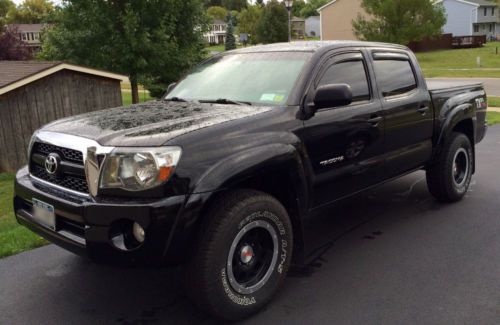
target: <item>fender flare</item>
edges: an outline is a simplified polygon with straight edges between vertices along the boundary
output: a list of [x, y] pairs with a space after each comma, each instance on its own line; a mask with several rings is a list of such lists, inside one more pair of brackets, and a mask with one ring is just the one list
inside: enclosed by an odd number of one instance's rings
[[[470, 114], [470, 110], [474, 111], [471, 103], [465, 103], [457, 106], [448, 111], [444, 121], [442, 124], [439, 136], [437, 142], [437, 147], [441, 148], [448, 137], [452, 132], [452, 131], [457, 124], [467, 119], [471, 119], [473, 123], [473, 137], [474, 137], [476, 127], [475, 124], [475, 119], [473, 115], [474, 114]], [[470, 143], [473, 145], [475, 143]]]
[[290, 144], [269, 144], [262, 146], [256, 147], [231, 155], [220, 161], [209, 169], [199, 180], [194, 188], [191, 196], [195, 197], [201, 193], [205, 194], [205, 203], [211, 199], [218, 191], [228, 189], [250, 178], [260, 174], [264, 174], [275, 171], [287, 173], [289, 184], [292, 188], [286, 188], [294, 193], [294, 202], [290, 202], [293, 206], [290, 207], [289, 215], [294, 229], [294, 263], [298, 264], [302, 264], [305, 259], [304, 252], [305, 245], [302, 220], [307, 215], [308, 203], [308, 194], [310, 187], [302, 157], [296, 147]]

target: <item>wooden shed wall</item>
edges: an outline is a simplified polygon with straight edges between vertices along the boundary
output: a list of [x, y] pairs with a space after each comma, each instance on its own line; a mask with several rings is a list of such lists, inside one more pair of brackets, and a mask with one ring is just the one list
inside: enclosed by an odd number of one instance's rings
[[52, 121], [69, 116], [122, 105], [120, 81], [66, 70], [62, 70], [56, 73], [14, 90], [0, 96], [0, 156], [0, 172], [14, 171], [27, 163], [27, 149], [32, 135], [35, 130]]

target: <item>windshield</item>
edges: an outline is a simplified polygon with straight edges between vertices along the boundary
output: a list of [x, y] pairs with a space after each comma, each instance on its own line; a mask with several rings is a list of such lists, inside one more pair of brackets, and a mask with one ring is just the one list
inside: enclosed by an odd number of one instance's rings
[[266, 105], [284, 105], [305, 63], [312, 53], [298, 52], [269, 52], [267, 53], [252, 53], [232, 54], [215, 57], [199, 65], [189, 74], [167, 95], [166, 99], [176, 100], [188, 100], [230, 102], [228, 101], [254, 103]]

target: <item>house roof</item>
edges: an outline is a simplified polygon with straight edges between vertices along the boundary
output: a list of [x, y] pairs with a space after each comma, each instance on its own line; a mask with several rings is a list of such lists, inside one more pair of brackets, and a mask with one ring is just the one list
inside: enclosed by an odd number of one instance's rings
[[219, 19], [215, 19], [211, 22], [214, 24], [219, 25], [225, 25], [228, 24], [224, 21]]
[[[497, 6], [496, 3], [486, 0], [453, 0], [455, 1], [471, 5], [476, 7], [483, 6]], [[432, 4], [438, 4], [443, 2], [443, 0], [437, 0]]]
[[336, 2], [338, 0], [332, 0], [321, 7], [317, 9], [317, 12], [319, 12], [323, 10], [325, 8]]
[[497, 6], [497, 4], [495, 2], [486, 0], [465, 0], [468, 2], [474, 3], [479, 5], [482, 6]]
[[295, 16], [290, 20], [293, 22], [305, 22], [305, 19], [304, 18], [296, 17]]
[[28, 61], [0, 61], [0, 95], [8, 92], [25, 85], [62, 70], [67, 70], [84, 73], [107, 78], [123, 81], [129, 81], [126, 76], [109, 72], [94, 69], [86, 67], [69, 64], [62, 62], [50, 62]]
[[20, 32], [40, 32], [48, 25], [44, 24], [11, 24], [7, 25], [7, 28], [17, 29]]

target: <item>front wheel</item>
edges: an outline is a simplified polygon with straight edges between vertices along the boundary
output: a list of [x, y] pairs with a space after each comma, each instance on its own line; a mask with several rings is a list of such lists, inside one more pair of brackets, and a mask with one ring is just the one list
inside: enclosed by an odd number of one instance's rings
[[228, 320], [238, 320], [250, 316], [267, 304], [284, 280], [291, 260], [293, 241], [292, 227], [285, 208], [273, 197], [261, 192], [250, 190], [240, 190], [223, 197], [213, 204], [196, 245], [194, 254], [188, 266], [186, 281], [188, 294], [197, 305], [217, 317]]
[[437, 158], [435, 163], [427, 169], [427, 182], [429, 190], [434, 197], [443, 202], [453, 202], [461, 200], [465, 196], [471, 181], [473, 166], [473, 159], [472, 146], [467, 136], [461, 133], [454, 132], [444, 146], [443, 150]]

